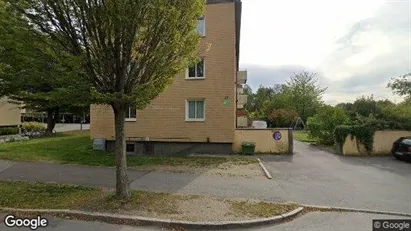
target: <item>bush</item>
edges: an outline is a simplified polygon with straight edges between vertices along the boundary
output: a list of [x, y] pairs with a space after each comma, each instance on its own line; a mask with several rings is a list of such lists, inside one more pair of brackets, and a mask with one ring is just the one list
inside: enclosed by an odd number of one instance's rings
[[374, 140], [374, 135], [376, 128], [372, 126], [369, 124], [364, 124], [360, 125], [349, 125], [351, 126], [345, 125], [337, 126], [334, 131], [334, 135], [336, 143], [340, 145], [343, 145], [348, 135], [351, 135], [351, 138], [356, 138], [357, 142], [364, 144], [367, 151], [370, 152], [372, 151]]
[[0, 135], [11, 135], [18, 134], [19, 132], [19, 128], [15, 127], [2, 127], [4, 128], [0, 128]]
[[46, 130], [46, 129], [43, 125], [43, 124], [36, 122], [25, 122], [24, 124], [23, 122], [22, 128], [23, 132], [42, 132]]
[[270, 123], [271, 126], [269, 127], [290, 127], [293, 122], [299, 117], [298, 113], [294, 110], [288, 109], [277, 109], [279, 110], [275, 110], [269, 115], [268, 119]]
[[347, 124], [349, 120], [347, 115], [343, 109], [337, 107], [327, 106], [322, 106], [318, 111], [318, 112], [315, 116], [308, 118], [307, 124], [308, 130], [309, 128], [309, 133], [308, 133], [311, 138], [318, 138], [320, 144], [329, 145], [333, 145], [335, 140], [334, 135], [334, 129], [339, 125]]

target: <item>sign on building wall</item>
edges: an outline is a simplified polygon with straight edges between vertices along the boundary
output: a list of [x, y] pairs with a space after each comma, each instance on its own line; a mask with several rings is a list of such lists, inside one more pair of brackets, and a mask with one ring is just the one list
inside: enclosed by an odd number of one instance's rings
[[282, 136], [280, 132], [279, 131], [275, 131], [273, 134], [274, 141], [275, 140], [281, 140]]

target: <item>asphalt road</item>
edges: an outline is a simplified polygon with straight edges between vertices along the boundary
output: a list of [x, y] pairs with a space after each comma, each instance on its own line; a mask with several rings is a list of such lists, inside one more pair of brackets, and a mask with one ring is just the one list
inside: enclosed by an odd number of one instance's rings
[[[242, 231], [242, 230], [263, 231], [327, 231], [372, 231], [372, 219], [411, 219], [411, 218], [407, 217], [379, 215], [356, 213], [329, 213], [313, 212], [298, 217], [290, 222], [254, 228], [240, 229], [232, 229]], [[145, 230], [150, 231], [165, 231], [170, 229], [158, 227], [136, 227], [108, 224], [106, 223], [56, 219], [48, 217], [50, 225], [45, 228], [36, 229], [42, 231], [70, 231], [74, 230], [79, 231], [141, 231]], [[1, 219], [0, 224], [0, 230], [9, 231], [29, 231], [29, 228], [10, 228], [6, 227], [3, 221], [4, 214], [0, 214]]]
[[[391, 157], [343, 157], [315, 149], [304, 143], [295, 142], [295, 155], [271, 156], [262, 157], [264, 163], [273, 176], [273, 180], [210, 176], [203, 174], [194, 175], [190, 174], [130, 170], [131, 188], [140, 190], [186, 194], [217, 196], [228, 198], [241, 198], [256, 199], [279, 202], [295, 202], [305, 204], [345, 207], [411, 213], [411, 164], [399, 161]], [[0, 179], [52, 182], [75, 184], [90, 186], [115, 187], [115, 168], [108, 168], [52, 164], [48, 163], [14, 163], [0, 160]]]
[[281, 189], [289, 200], [307, 204], [327, 205], [344, 207], [363, 208], [377, 210], [393, 211], [411, 213], [411, 164], [397, 160], [391, 156], [381, 157], [353, 157], [341, 156], [322, 151], [303, 143], [295, 141], [295, 155], [291, 156], [275, 156], [264, 158], [264, 164], [272, 174], [273, 180], [279, 189]]
[[[214, 176], [153, 172], [130, 170], [131, 188], [152, 191], [220, 196], [230, 198], [248, 198], [282, 202], [287, 201], [309, 204], [348, 207], [411, 213], [411, 164], [399, 161], [391, 157], [343, 157], [322, 151], [303, 143], [295, 142], [295, 154], [291, 156], [267, 156], [261, 157], [264, 163], [273, 176], [273, 180], [263, 180], [239, 178], [225, 178]], [[24, 180], [67, 183], [93, 186], [114, 187], [115, 168], [107, 168], [51, 164], [41, 163], [16, 163], [4, 161], [0, 161], [0, 179]], [[288, 223], [256, 228], [252, 230], [335, 230], [339, 231], [348, 230], [371, 230], [372, 219], [379, 218], [389, 218], [394, 219], [399, 217], [368, 214], [346, 213], [308, 213]], [[48, 228], [39, 230], [53, 231], [78, 230], [126, 231], [137, 230], [163, 230], [157, 227], [137, 227], [119, 226], [96, 222], [90, 222], [50, 219], [51, 223]], [[0, 230], [24, 230], [26, 229], [6, 228], [0, 220]]]

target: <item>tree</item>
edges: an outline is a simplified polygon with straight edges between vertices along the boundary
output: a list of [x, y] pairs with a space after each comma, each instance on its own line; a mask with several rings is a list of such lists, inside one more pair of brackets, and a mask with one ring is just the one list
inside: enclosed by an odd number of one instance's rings
[[[382, 109], [374, 98], [372, 94], [371, 96], [367, 97], [363, 96], [357, 99], [356, 100], [353, 104], [353, 111], [357, 114], [361, 115], [362, 116], [368, 117], [370, 114], [376, 117], [380, 117], [382, 113]], [[384, 104], [385, 103], [380, 103], [380, 105]]]
[[279, 110], [275, 110], [268, 116], [269, 122], [271, 126], [269, 127], [282, 127], [287, 128], [291, 126], [293, 122], [295, 122], [298, 117], [299, 117], [298, 113], [294, 110], [290, 109], [277, 109]]
[[397, 78], [393, 78], [391, 82], [389, 84], [388, 82], [388, 87], [390, 87], [394, 92], [395, 93], [401, 96], [411, 96], [411, 73], [407, 73], [409, 74], [406, 74]]
[[205, 1], [201, 0], [97, 0], [93, 1], [85, 0], [22, 0], [26, 7], [21, 7], [13, 0], [9, 0], [20, 12], [24, 12], [27, 19], [40, 30], [62, 46], [65, 51], [76, 57], [81, 58], [81, 65], [87, 75], [83, 76], [89, 81], [93, 89], [93, 103], [111, 105], [114, 113], [115, 128], [116, 182], [116, 196], [127, 199], [131, 196], [127, 171], [124, 130], [124, 122], [127, 109], [132, 106], [142, 109], [154, 98], [158, 96], [189, 63], [197, 57], [197, 50], [200, 38], [196, 31], [197, 21], [203, 14]]
[[313, 116], [316, 112], [318, 108], [322, 105], [322, 96], [327, 88], [323, 88], [317, 84], [318, 80], [316, 77], [316, 73], [311, 73], [304, 71], [291, 77], [290, 81], [287, 81], [286, 85], [285, 92], [290, 95], [290, 103], [304, 121], [306, 121], [308, 117]]
[[[273, 103], [280, 103], [284, 101], [279, 101], [280, 96], [283, 94], [284, 85], [278, 84], [271, 87], [265, 87], [261, 85], [255, 94], [249, 95], [246, 107], [247, 111], [253, 115], [253, 118], [263, 119], [267, 119], [269, 115], [273, 110], [275, 108], [282, 108], [277, 106], [279, 105], [274, 106]], [[281, 105], [285, 105], [284, 103]]]
[[85, 110], [89, 107], [88, 100], [89, 92], [86, 87], [88, 85], [82, 83], [78, 77], [81, 73], [72, 69], [67, 69], [65, 63], [69, 58], [68, 54], [61, 53], [57, 46], [50, 46], [51, 41], [44, 35], [33, 29], [22, 17], [22, 15], [15, 11], [7, 4], [2, 0], [0, 0], [0, 37], [0, 96], [7, 95], [11, 102], [18, 104], [24, 103], [24, 107], [35, 111], [47, 113], [47, 125], [46, 134], [51, 135], [60, 114], [58, 113], [73, 110]]
[[327, 105], [319, 108], [318, 113], [314, 116], [308, 118], [307, 125], [309, 129], [309, 136], [319, 138], [319, 142], [326, 145], [330, 145], [334, 144], [334, 129], [339, 125], [347, 124], [349, 122], [349, 118], [344, 111], [344, 110], [338, 107], [334, 107]]

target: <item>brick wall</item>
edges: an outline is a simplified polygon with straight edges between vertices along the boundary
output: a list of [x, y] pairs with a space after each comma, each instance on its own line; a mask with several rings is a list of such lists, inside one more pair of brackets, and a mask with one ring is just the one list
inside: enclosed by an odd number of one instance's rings
[[0, 98], [0, 126], [12, 126], [21, 124], [21, 117], [19, 105], [13, 104], [8, 103], [8, 102], [6, 98]]
[[[201, 56], [205, 58], [205, 68], [206, 78], [202, 80], [185, 80], [185, 73], [176, 76], [174, 83], [170, 86], [145, 109], [137, 112], [137, 122], [126, 122], [126, 137], [149, 137], [154, 140], [158, 138], [189, 137], [189, 142], [206, 142], [208, 137], [210, 142], [229, 143], [234, 141], [236, 92], [236, 50], [235, 3], [223, 3], [206, 5], [206, 36], [201, 43]], [[113, 112], [109, 106], [91, 106], [91, 133], [93, 138], [114, 139], [114, 127]], [[185, 101], [191, 98], [205, 98], [205, 122], [185, 122]], [[229, 106], [223, 104], [226, 97], [232, 102]]]

